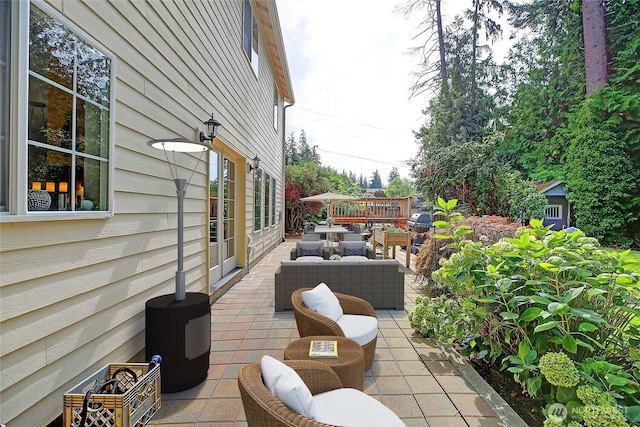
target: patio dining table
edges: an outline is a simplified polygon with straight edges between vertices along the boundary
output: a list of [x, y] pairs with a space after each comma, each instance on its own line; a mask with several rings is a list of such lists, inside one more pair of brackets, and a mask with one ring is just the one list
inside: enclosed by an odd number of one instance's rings
[[326, 242], [332, 254], [333, 252], [333, 247], [332, 243], [335, 237], [339, 234], [350, 233], [350, 231], [345, 228], [341, 226], [333, 225], [335, 226], [320, 225], [316, 225], [313, 232], [316, 234], [322, 234], [326, 233], [327, 237]]

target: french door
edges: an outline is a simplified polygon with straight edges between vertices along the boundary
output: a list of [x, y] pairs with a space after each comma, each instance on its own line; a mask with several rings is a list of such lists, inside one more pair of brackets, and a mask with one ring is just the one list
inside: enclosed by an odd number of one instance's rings
[[236, 190], [237, 168], [234, 162], [219, 152], [210, 150], [210, 207], [209, 211], [210, 219], [209, 223], [210, 237], [210, 252], [209, 263], [211, 284], [218, 280], [237, 266], [237, 251]]

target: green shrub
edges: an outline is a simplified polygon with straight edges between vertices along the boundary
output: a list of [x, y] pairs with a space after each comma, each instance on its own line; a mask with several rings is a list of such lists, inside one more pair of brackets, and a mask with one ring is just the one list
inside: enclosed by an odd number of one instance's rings
[[[462, 237], [469, 241], [481, 242], [486, 245], [495, 243], [505, 237], [513, 237], [521, 224], [510, 222], [508, 218], [496, 216], [473, 216], [464, 218], [452, 208], [447, 211], [445, 203], [435, 214], [441, 217], [447, 218], [454, 216], [459, 219], [452, 222], [454, 227], [467, 227], [471, 232]], [[455, 250], [449, 247], [447, 240], [435, 238], [433, 230], [423, 234], [424, 240], [415, 259], [415, 278], [420, 283], [430, 296], [437, 296], [447, 292], [437, 285], [431, 278], [432, 274], [439, 266], [440, 260], [448, 258]]]
[[[464, 347], [463, 353], [476, 357], [487, 356], [493, 362], [501, 361], [503, 368], [511, 372], [527, 393], [533, 396], [541, 392], [548, 401], [570, 402], [581, 407], [594, 406], [588, 410], [594, 417], [574, 422], [594, 423], [603, 402], [583, 404], [576, 395], [576, 387], [588, 384], [615, 399], [617, 411], [632, 422], [640, 422], [640, 276], [626, 268], [629, 251], [615, 252], [600, 247], [596, 239], [586, 237], [579, 229], [552, 231], [538, 220], [531, 220], [530, 227], [519, 229], [514, 238], [506, 238], [489, 245], [465, 239], [471, 232], [468, 226], [455, 224], [455, 201], [443, 202], [446, 221], [436, 222], [441, 231], [434, 237], [448, 240], [446, 247], [454, 252], [450, 257], [440, 261], [440, 268], [432, 274], [433, 281], [451, 292], [446, 296], [436, 299], [420, 298], [410, 314], [410, 322], [417, 331], [444, 341], [454, 340]], [[622, 425], [615, 413], [606, 421], [612, 426]], [[558, 366], [565, 366], [564, 377], [558, 376]]]

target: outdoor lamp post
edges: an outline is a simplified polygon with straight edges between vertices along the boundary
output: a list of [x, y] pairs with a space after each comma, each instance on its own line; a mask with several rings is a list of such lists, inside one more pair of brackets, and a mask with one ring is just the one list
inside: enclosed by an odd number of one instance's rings
[[[145, 323], [145, 355], [147, 360], [156, 354], [163, 356], [161, 380], [163, 392], [175, 392], [185, 390], [198, 384], [206, 378], [209, 364], [211, 323], [209, 297], [207, 293], [186, 292], [185, 273], [183, 268], [184, 232], [184, 199], [187, 187], [205, 153], [211, 149], [211, 144], [220, 125], [212, 116], [205, 124], [207, 133], [200, 131], [199, 141], [194, 141], [183, 138], [157, 139], [148, 141], [148, 146], [164, 151], [176, 189], [178, 206], [177, 270], [175, 274], [175, 293], [152, 298], [146, 302]], [[201, 153], [198, 162], [191, 172], [189, 179], [179, 177], [176, 153]]]
[[[158, 139], [148, 141], [148, 145], [153, 148], [163, 150], [169, 166], [176, 188], [178, 207], [178, 245], [177, 268], [175, 282], [175, 298], [178, 302], [184, 300], [186, 296], [185, 285], [185, 274], [183, 270], [183, 253], [184, 243], [183, 239], [184, 231], [184, 198], [189, 181], [183, 178], [178, 178], [178, 168], [175, 153], [194, 153], [201, 152], [198, 164], [202, 159], [203, 155], [212, 147], [204, 141], [212, 141], [215, 137], [220, 123], [215, 120], [213, 116], [204, 123], [207, 128], [207, 136], [201, 130], [198, 142], [185, 139], [186, 138]], [[169, 152], [173, 153], [170, 160]], [[195, 166], [191, 176], [195, 173]]]

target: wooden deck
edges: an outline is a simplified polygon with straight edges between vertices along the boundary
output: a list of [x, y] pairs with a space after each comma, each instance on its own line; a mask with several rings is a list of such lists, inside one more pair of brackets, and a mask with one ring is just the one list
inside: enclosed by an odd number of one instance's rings
[[329, 215], [334, 219], [336, 223], [384, 223], [405, 224], [411, 218], [411, 207], [412, 197], [404, 198], [362, 198], [355, 201], [343, 202], [331, 202], [329, 206]]

